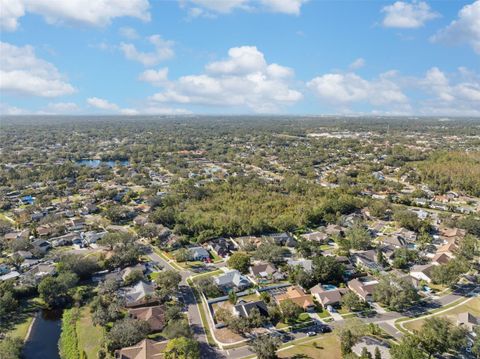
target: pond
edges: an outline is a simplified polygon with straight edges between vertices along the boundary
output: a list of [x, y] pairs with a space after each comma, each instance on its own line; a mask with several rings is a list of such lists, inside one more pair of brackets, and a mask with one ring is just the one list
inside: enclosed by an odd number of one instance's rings
[[75, 162], [80, 165], [85, 166], [92, 168], [96, 168], [103, 165], [110, 167], [114, 167], [118, 165], [123, 166], [128, 166], [130, 161], [126, 160], [116, 160], [118, 161], [110, 160], [88, 159], [79, 159], [81, 160], [76, 160]]
[[61, 324], [62, 310], [41, 310], [38, 314], [32, 326], [30, 334], [24, 346], [23, 353], [23, 358], [28, 359], [60, 359], [58, 347], [58, 343], [61, 332]]

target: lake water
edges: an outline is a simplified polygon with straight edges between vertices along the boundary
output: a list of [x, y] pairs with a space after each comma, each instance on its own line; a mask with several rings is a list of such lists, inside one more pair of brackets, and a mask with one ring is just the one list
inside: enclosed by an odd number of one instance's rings
[[23, 353], [23, 358], [28, 359], [60, 359], [58, 351], [58, 343], [61, 332], [61, 324], [62, 310], [42, 310], [37, 316], [31, 330], [29, 337], [24, 346]]
[[118, 165], [123, 166], [128, 166], [130, 161], [126, 160], [122, 160], [116, 161], [110, 160], [106, 161], [95, 159], [80, 159], [82, 160], [77, 160], [76, 163], [85, 166], [92, 168], [96, 168], [102, 165], [105, 165], [109, 167], [114, 167]]

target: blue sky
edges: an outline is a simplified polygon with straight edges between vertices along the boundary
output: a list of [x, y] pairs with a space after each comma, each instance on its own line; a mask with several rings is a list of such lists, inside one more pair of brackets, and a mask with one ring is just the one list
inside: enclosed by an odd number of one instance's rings
[[480, 116], [480, 1], [442, 1], [430, 2], [282, 0], [182, 0], [178, 1], [130, 0], [0, 0], [1, 55], [0, 60], [0, 114], [151, 114], [216, 113], [339, 114], [386, 114], [451, 116], [456, 115]]

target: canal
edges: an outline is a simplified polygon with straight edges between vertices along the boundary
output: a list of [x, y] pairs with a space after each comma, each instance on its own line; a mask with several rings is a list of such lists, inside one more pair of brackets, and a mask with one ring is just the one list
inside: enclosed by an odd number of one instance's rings
[[61, 332], [61, 326], [62, 310], [41, 310], [38, 314], [32, 326], [29, 337], [25, 343], [23, 351], [23, 359], [60, 359], [58, 351], [58, 344]]

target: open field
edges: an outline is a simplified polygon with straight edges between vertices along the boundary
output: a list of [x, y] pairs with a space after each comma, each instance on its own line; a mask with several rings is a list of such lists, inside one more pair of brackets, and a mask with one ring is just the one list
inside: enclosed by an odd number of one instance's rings
[[80, 318], [76, 324], [76, 328], [78, 340], [78, 345], [80, 352], [83, 351], [85, 352], [87, 359], [93, 359], [97, 358], [97, 354], [101, 348], [103, 339], [104, 332], [102, 327], [93, 325], [90, 311], [90, 307], [83, 307], [80, 312], [81, 315]]
[[340, 343], [337, 337], [333, 334], [327, 334], [317, 339], [303, 343], [295, 344], [292, 348], [279, 351], [278, 354], [280, 358], [301, 358], [324, 359], [332, 359], [341, 358]]
[[[445, 317], [449, 319], [453, 322], [456, 323], [457, 314], [465, 312], [469, 312], [476, 316], [480, 316], [480, 298], [478, 297], [466, 303], [442, 313], [438, 314], [438, 317]], [[419, 330], [422, 326], [424, 322], [424, 319], [420, 318], [418, 319], [404, 324], [405, 328], [411, 331], [414, 330]]]

